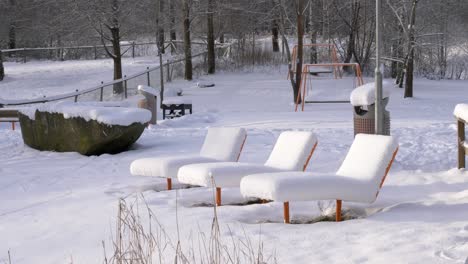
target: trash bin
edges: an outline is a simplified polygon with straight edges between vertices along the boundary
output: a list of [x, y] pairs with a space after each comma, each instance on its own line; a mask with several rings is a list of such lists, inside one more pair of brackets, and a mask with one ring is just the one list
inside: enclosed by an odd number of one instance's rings
[[[375, 104], [364, 106], [354, 106], [354, 135], [359, 133], [370, 134], [375, 134]], [[389, 99], [388, 97], [382, 100], [383, 104], [382, 104], [384, 112], [384, 135], [390, 135], [390, 114], [385, 108], [388, 103]]]

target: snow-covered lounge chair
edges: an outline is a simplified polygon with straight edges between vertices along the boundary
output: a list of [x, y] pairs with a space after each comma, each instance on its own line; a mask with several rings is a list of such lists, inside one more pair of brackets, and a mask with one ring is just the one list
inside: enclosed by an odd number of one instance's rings
[[238, 160], [247, 136], [245, 129], [241, 128], [209, 128], [205, 139], [199, 154], [192, 154], [139, 159], [132, 162], [130, 168], [131, 175], [159, 177], [167, 178], [167, 189], [172, 190], [172, 178], [176, 178], [179, 168], [188, 164], [198, 163], [236, 161]]
[[178, 182], [194, 185], [209, 187], [216, 187], [216, 204], [221, 206], [221, 188], [232, 187], [239, 187], [240, 182], [243, 177], [250, 174], [259, 173], [287, 171], [301, 171], [305, 170], [317, 144], [316, 136], [312, 132], [300, 131], [289, 131], [281, 133], [269, 157], [265, 164], [259, 164], [235, 162], [208, 163], [187, 165], [180, 168], [178, 174]]
[[341, 205], [343, 201], [370, 203], [375, 201], [398, 150], [398, 144], [395, 138], [390, 136], [358, 134], [355, 139], [343, 163], [335, 175], [318, 175], [313, 173], [299, 172], [270, 173], [249, 175], [243, 178], [240, 185], [241, 192], [244, 197], [265, 199], [266, 200], [279, 201], [284, 203], [284, 222], [289, 224], [289, 201], [336, 200], [336, 221], [341, 221]]

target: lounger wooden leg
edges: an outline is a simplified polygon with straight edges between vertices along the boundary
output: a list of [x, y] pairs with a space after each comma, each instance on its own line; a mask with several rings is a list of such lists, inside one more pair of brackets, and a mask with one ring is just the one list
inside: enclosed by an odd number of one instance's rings
[[171, 178], [167, 178], [167, 190], [172, 190], [172, 179]]
[[217, 187], [216, 188], [216, 204], [217, 206], [221, 206], [221, 188]]
[[341, 214], [342, 200], [336, 200], [336, 222], [340, 222], [341, 220]]
[[289, 208], [289, 202], [284, 202], [283, 206], [284, 216], [284, 222], [285, 224], [289, 224], [290, 223]]

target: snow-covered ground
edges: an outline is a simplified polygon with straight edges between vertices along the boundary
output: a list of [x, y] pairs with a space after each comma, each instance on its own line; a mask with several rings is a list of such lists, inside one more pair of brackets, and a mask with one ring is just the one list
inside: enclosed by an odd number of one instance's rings
[[[352, 107], [348, 104], [318, 104], [306, 105], [306, 112], [294, 112], [291, 89], [284, 70], [272, 69], [249, 73], [222, 73], [201, 79], [217, 85], [210, 88], [196, 88], [192, 82], [176, 81], [167, 86], [184, 89], [184, 96], [193, 99], [194, 114], [182, 118], [164, 121], [147, 129], [131, 150], [121, 154], [87, 157], [74, 153], [40, 152], [24, 146], [20, 131], [10, 131], [5, 123], [0, 130], [0, 262], [6, 262], [9, 249], [13, 263], [103, 263], [102, 239], [109, 245], [113, 234], [118, 198], [125, 197], [130, 200], [137, 192], [142, 192], [161, 223], [172, 238], [177, 239], [176, 211], [182, 247], [190, 247], [191, 239], [199, 232], [209, 232], [213, 217], [212, 208], [198, 205], [213, 202], [212, 190], [201, 188], [184, 189], [177, 191], [154, 191], [164, 189], [165, 180], [131, 176], [129, 170], [130, 163], [137, 158], [199, 151], [208, 126], [239, 126], [247, 129], [248, 136], [240, 161], [264, 163], [281, 131], [293, 129], [314, 131], [318, 136], [319, 143], [308, 168], [311, 172], [336, 172], [353, 140]], [[344, 210], [351, 210], [358, 219], [341, 222], [323, 222], [312, 224], [286, 225], [282, 223], [282, 203], [254, 204], [241, 206], [228, 204], [243, 202], [238, 189], [223, 190], [223, 206], [218, 209], [222, 239], [243, 238], [245, 234], [255, 241], [260, 237], [264, 246], [264, 255], [275, 254], [278, 263], [465, 263], [468, 256], [468, 172], [456, 169], [456, 135], [453, 111], [456, 104], [468, 101], [468, 82], [416, 80], [414, 99], [403, 99], [403, 90], [392, 87], [389, 107], [392, 120], [392, 134], [399, 138], [400, 151], [376, 202], [372, 205], [344, 203]], [[101, 80], [86, 74], [95, 72], [92, 63], [82, 62], [82, 70], [71, 67], [57, 75], [40, 74], [41, 69], [29, 64], [15, 66], [22, 75], [14, 75], [0, 86], [0, 97], [17, 98], [28, 91], [42, 93], [50, 85], [39, 85], [43, 82], [50, 84], [57, 78], [62, 81], [51, 88], [55, 94], [59, 87], [69, 87], [66, 75], [73, 85], [77, 83], [87, 84]], [[316, 201], [306, 202], [291, 202], [291, 220], [304, 224], [320, 215]], [[329, 100], [337, 90], [325, 91], [334, 82], [331, 78], [329, 86], [314, 86], [318, 101], [323, 93]], [[36, 79], [40, 90], [29, 89]], [[167, 262], [173, 261], [168, 249]], [[17, 90], [7, 83], [23, 88]]]

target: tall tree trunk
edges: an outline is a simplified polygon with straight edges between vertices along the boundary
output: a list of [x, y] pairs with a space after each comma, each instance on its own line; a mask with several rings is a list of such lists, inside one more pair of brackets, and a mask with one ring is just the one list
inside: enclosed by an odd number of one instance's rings
[[[347, 49], [344, 61], [344, 63], [350, 63], [355, 52], [356, 38], [356, 34], [358, 33], [359, 19], [360, 4], [358, 0], [353, 0], [352, 7], [350, 28], [349, 29], [349, 36]], [[344, 67], [344, 70], [348, 72], [352, 70], [352, 68], [350, 67]]]
[[272, 46], [273, 52], [279, 52], [278, 31], [278, 27], [277, 20], [275, 19], [273, 19], [272, 26]]
[[169, 0], [170, 2], [170, 38], [172, 43], [171, 44], [171, 53], [175, 53], [176, 52], [175, 45], [174, 41], [176, 40], [176, 32], [175, 25], [176, 27], [175, 16], [175, 8], [174, 1], [176, 0]]
[[158, 3], [157, 22], [158, 48], [159, 48], [161, 53], [164, 54], [165, 52], [164, 42], [165, 42], [164, 20], [163, 14], [164, 15], [165, 14], [164, 11], [164, 0], [158, 0]]
[[406, 68], [406, 79], [404, 95], [405, 98], [409, 97], [413, 97], [413, 86], [414, 64], [414, 59], [415, 37], [415, 32], [414, 28], [416, 16], [416, 12], [417, 4], [419, 0], [413, 0], [411, 14], [410, 23], [408, 27], [408, 56]]
[[14, 49], [17, 47], [16, 42], [16, 35], [17, 21], [18, 9], [16, 0], [9, 0], [9, 2], [11, 9], [11, 16], [9, 25], [8, 40], [8, 48], [10, 49]]
[[188, 80], [192, 80], [192, 59], [191, 50], [190, 29], [190, 5], [189, 0], [183, 0], [183, 14], [184, 19], [183, 23], [184, 29], [184, 42], [185, 64], [185, 79]]
[[3, 63], [3, 58], [1, 50], [0, 51], [0, 81], [2, 81], [3, 80], [5, 75]]
[[303, 54], [303, 46], [304, 24], [304, 12], [305, 0], [297, 0], [297, 11], [296, 9], [297, 17], [297, 40], [298, 46], [297, 50], [296, 69], [295, 84], [293, 88], [294, 94], [294, 102], [302, 102], [302, 99], [300, 95], [300, 88], [302, 77]]
[[[122, 57], [120, 43], [120, 26], [119, 22], [120, 14], [119, 0], [113, 0], [112, 3], [113, 16], [112, 19], [112, 26], [110, 27], [112, 48], [113, 50], [112, 55], [114, 66], [114, 80], [121, 79], [122, 77]], [[123, 85], [121, 82], [113, 85], [113, 94], [119, 94], [123, 93]]]
[[[113, 58], [114, 68], [114, 75], [113, 73], [114, 80], [121, 79], [122, 77], [122, 58], [120, 48], [120, 31], [118, 27], [113, 27], [115, 28], [111, 28], [113, 54], [114, 54]], [[122, 94], [123, 92], [123, 87], [122, 83], [116, 83], [113, 87], [113, 93], [116, 94]]]
[[214, 9], [214, 0], [208, 0], [207, 21], [207, 52], [207, 56], [208, 68], [207, 70], [208, 74], [214, 74], [215, 72], [215, 49], [214, 28], [214, 21], [213, 17]]

